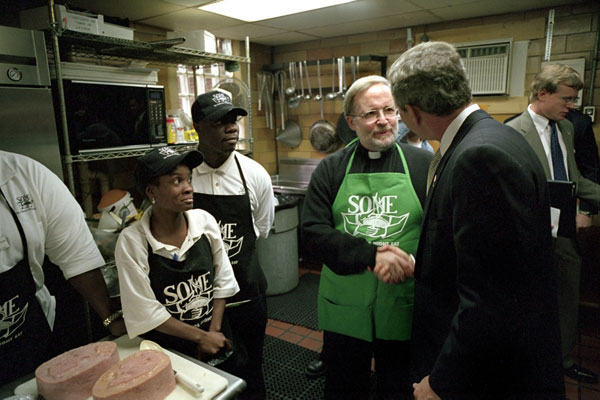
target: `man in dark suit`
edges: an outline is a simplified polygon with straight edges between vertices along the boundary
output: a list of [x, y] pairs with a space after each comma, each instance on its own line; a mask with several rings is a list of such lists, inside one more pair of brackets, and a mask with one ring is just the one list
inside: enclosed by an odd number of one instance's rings
[[[573, 125], [565, 118], [569, 110], [574, 107], [578, 92], [583, 86], [582, 78], [574, 69], [562, 64], [551, 64], [545, 66], [535, 78], [532, 87], [530, 97], [531, 105], [519, 116], [507, 124], [520, 132], [530, 145], [541, 162], [548, 180], [571, 181], [576, 184], [576, 196], [596, 206], [600, 203], [600, 185], [585, 178], [581, 175], [575, 159]], [[581, 259], [576, 240], [575, 229], [571, 229], [565, 234], [561, 234], [560, 225], [566, 223], [576, 226], [575, 216], [569, 221], [560, 220], [558, 235], [553, 241], [557, 273], [559, 314], [560, 315], [561, 341], [564, 373], [571, 378], [590, 383], [598, 382], [597, 374], [576, 364], [570, 355], [575, 346], [579, 304], [579, 287], [581, 268]]]
[[414, 47], [401, 55], [390, 69], [389, 76], [402, 121], [424, 140], [440, 140], [440, 148], [430, 166], [430, 183], [415, 268], [415, 302], [411, 348], [415, 399], [563, 399], [564, 393], [561, 365], [555, 275], [553, 267], [548, 193], [544, 172], [535, 154], [520, 135], [512, 129], [494, 120], [471, 101], [471, 90], [459, 55], [451, 45], [441, 42], [427, 42]]

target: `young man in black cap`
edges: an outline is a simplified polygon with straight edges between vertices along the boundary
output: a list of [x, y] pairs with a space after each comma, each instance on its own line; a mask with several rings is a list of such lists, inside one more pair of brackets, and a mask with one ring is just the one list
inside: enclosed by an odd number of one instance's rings
[[228, 299], [225, 317], [230, 325], [233, 336], [234, 356], [218, 367], [246, 380], [247, 388], [240, 398], [264, 399], [265, 395], [264, 377], [262, 371], [262, 355], [267, 318], [265, 293], [266, 289], [266, 279], [258, 260], [255, 243], [258, 237], [267, 237], [274, 218], [273, 194], [270, 176], [259, 163], [235, 151], [239, 135], [238, 120], [247, 114], [246, 110], [232, 106], [229, 92], [214, 90], [198, 96], [191, 108], [192, 117], [199, 139], [198, 150], [204, 154], [204, 162], [193, 170], [194, 206], [209, 211], [220, 224], [222, 234], [240, 291], [237, 295]]

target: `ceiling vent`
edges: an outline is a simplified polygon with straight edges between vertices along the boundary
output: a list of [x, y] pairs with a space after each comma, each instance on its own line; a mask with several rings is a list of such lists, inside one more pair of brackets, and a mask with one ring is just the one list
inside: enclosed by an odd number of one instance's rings
[[455, 46], [461, 57], [469, 79], [473, 95], [498, 95], [507, 93], [510, 46], [510, 41], [503, 41], [501, 42], [485, 43], [457, 44]]

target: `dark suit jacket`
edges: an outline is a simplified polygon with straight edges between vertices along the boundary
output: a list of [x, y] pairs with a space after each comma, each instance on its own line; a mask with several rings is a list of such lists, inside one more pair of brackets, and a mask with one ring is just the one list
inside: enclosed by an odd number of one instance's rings
[[437, 182], [431, 187], [426, 203], [424, 220], [417, 257], [413, 331], [411, 341], [413, 371], [417, 381], [429, 374], [431, 387], [445, 399], [558, 399], [564, 397], [555, 276], [553, 266], [549, 208], [546, 180], [542, 167], [526, 141], [514, 130], [492, 119], [486, 112], [480, 110], [471, 114], [462, 125], [439, 165]]
[[[582, 176], [596, 183], [600, 183], [600, 158], [598, 153], [598, 149], [590, 117], [577, 110], [572, 109], [567, 113], [566, 118], [573, 124], [574, 132], [574, 140], [575, 160], [578, 168]], [[598, 211], [598, 207], [594, 207], [593, 203], [582, 200], [580, 203], [580, 209], [584, 211], [588, 211], [595, 215]]]
[[[574, 144], [574, 134], [573, 125], [567, 120], [556, 121], [563, 138], [566, 148], [567, 167], [570, 180], [575, 182], [576, 186], [576, 196], [581, 199], [588, 201], [597, 207], [600, 202], [600, 185], [582, 176], [575, 161]], [[541, 140], [531, 117], [527, 111], [506, 124], [514, 128], [523, 135], [538, 157], [543, 167], [548, 180], [552, 179], [547, 159]]]

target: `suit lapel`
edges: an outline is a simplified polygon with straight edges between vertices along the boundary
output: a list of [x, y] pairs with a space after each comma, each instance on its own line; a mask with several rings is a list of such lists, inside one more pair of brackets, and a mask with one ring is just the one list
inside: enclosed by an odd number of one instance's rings
[[538, 157], [544, 169], [547, 179], [552, 179], [549, 166], [547, 160], [547, 156], [545, 151], [539, 134], [528, 111], [524, 111], [518, 119], [518, 126], [515, 126], [525, 138], [532, 148]]
[[430, 205], [437, 188], [437, 182], [439, 182], [443, 173], [445, 167], [451, 158], [452, 154], [459, 145], [471, 130], [476, 123], [483, 119], [492, 118], [484, 110], [477, 110], [468, 116], [459, 129], [450, 146], [443, 156], [437, 168], [436, 174], [438, 177], [436, 184], [431, 187], [426, 199], [424, 210], [424, 216], [417, 254], [421, 253], [424, 240], [424, 236], [427, 229], [428, 217]]

